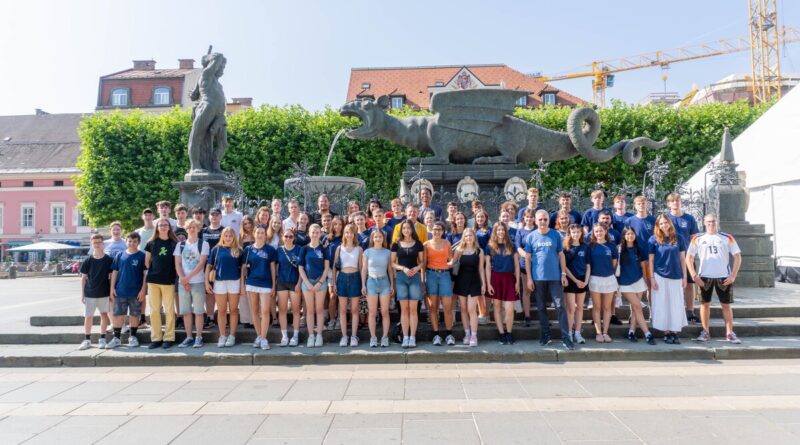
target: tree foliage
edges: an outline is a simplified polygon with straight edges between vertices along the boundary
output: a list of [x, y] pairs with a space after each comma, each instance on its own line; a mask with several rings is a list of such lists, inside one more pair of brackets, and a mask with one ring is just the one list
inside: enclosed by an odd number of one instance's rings
[[[191, 123], [189, 112], [177, 108], [160, 116], [141, 112], [98, 114], [87, 117], [82, 123], [79, 131], [83, 147], [78, 166], [82, 173], [76, 180], [81, 209], [94, 226], [104, 225], [118, 218], [128, 230], [139, 225], [138, 217], [142, 209], [162, 199], [177, 201], [180, 193], [170, 184], [181, 179], [189, 167], [186, 150]], [[658, 154], [671, 165], [670, 175], [662, 187], [671, 188], [680, 181], [686, 179], [718, 152], [724, 127], [729, 127], [734, 138], [765, 111], [769, 105], [753, 107], [743, 102], [731, 104], [716, 103], [677, 109], [661, 106], [632, 106], [619, 103], [600, 111], [602, 128], [595, 147], [605, 148], [620, 140], [646, 135], [654, 139], [670, 138], [670, 144], [660, 151], [646, 150], [642, 162], [635, 166], [627, 165], [618, 157], [604, 164], [595, 164], [581, 157], [551, 164], [544, 182], [547, 190], [576, 187], [586, 189], [598, 183], [639, 184], [648, 162]], [[304, 162], [311, 167], [310, 175], [321, 175], [332, 140], [340, 129], [359, 125], [355, 118], [342, 117], [333, 109], [311, 112], [299, 106], [276, 107], [265, 106], [246, 110], [228, 117], [229, 146], [221, 166], [242, 178], [245, 193], [251, 197], [269, 198], [283, 195], [283, 181], [292, 174], [293, 166]], [[361, 177], [372, 191], [392, 191], [397, 189], [408, 159], [418, 153], [386, 141], [357, 141], [341, 137], [332, 155], [328, 175]], [[533, 109], [517, 109], [515, 116], [563, 132], [571, 108], [544, 107]], [[405, 108], [394, 113], [400, 116], [427, 114]]]

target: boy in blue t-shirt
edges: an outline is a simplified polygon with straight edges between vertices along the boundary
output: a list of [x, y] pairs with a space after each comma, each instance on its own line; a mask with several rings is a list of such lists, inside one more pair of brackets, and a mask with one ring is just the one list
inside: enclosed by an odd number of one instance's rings
[[593, 204], [593, 207], [587, 210], [583, 215], [581, 222], [581, 224], [584, 228], [584, 234], [587, 234], [591, 232], [593, 226], [598, 222], [599, 218], [600, 212], [604, 210], [610, 210], [603, 207], [605, 196], [605, 192], [601, 190], [596, 190], [591, 193], [591, 200]]
[[616, 195], [613, 200], [613, 204], [614, 210], [612, 214], [612, 226], [620, 235], [625, 227], [626, 227], [628, 218], [633, 217], [633, 213], [627, 211], [627, 205], [625, 196], [621, 195]]
[[136, 335], [142, 308], [142, 304], [145, 300], [146, 291], [145, 276], [146, 272], [145, 261], [146, 254], [139, 250], [140, 235], [135, 232], [127, 234], [126, 241], [127, 249], [114, 258], [112, 269], [110, 296], [110, 300], [113, 304], [113, 326], [114, 338], [108, 343], [107, 348], [115, 348], [121, 345], [120, 339], [123, 320], [125, 316], [130, 315], [130, 330], [129, 347], [138, 347], [139, 343]]

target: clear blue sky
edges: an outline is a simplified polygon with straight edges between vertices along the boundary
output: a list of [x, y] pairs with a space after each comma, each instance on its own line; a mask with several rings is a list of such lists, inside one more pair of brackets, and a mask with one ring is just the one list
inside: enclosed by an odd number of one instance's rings
[[[300, 104], [313, 110], [344, 103], [350, 67], [504, 63], [523, 72], [564, 73], [591, 62], [747, 34], [747, 0], [592, 1], [588, 0], [515, 1], [349, 0], [289, 1], [121, 1], [74, 1], [4, 0], [0, 5], [0, 39], [5, 59], [0, 84], [0, 115], [31, 114], [37, 107], [53, 113], [92, 111], [96, 103], [99, 76], [128, 68], [133, 59], [154, 58], [162, 68], [177, 67], [177, 58], [199, 58], [211, 43], [229, 59], [223, 83], [228, 97], [253, 97], [256, 104]], [[749, 52], [677, 64], [668, 71], [668, 90], [686, 93], [694, 83], [702, 86], [735, 72], [750, 73]], [[661, 70], [656, 68], [618, 74], [615, 87], [608, 90], [608, 97], [635, 102], [652, 92], [662, 90]], [[800, 1], [780, 0], [781, 22], [800, 28]], [[787, 46], [781, 59], [783, 72], [800, 72], [800, 43]], [[554, 84], [582, 98], [591, 99], [590, 79], [578, 79]]]

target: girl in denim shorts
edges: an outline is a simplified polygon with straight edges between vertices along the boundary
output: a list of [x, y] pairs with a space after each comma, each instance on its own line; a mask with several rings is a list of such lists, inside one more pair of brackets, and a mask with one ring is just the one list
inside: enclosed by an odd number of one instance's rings
[[335, 292], [339, 300], [339, 313], [342, 336], [339, 345], [343, 347], [348, 345], [347, 324], [347, 306], [349, 301], [351, 306], [352, 328], [349, 343], [352, 348], [358, 346], [359, 301], [358, 299], [361, 294], [361, 276], [360, 271], [362, 250], [358, 242], [356, 225], [346, 224], [343, 233], [342, 244], [337, 248], [334, 258], [334, 264], [338, 264], [340, 268], [334, 268], [334, 282], [336, 283]]
[[446, 332], [445, 341], [447, 345], [455, 345], [455, 339], [452, 334], [453, 320], [453, 303], [452, 284], [450, 272], [451, 246], [450, 242], [444, 239], [444, 224], [439, 221], [433, 223], [432, 231], [433, 237], [424, 244], [426, 264], [425, 283], [427, 294], [432, 328], [434, 333], [433, 344], [438, 346], [442, 344], [442, 337], [439, 332], [438, 314], [440, 300], [444, 308], [444, 317]]
[[394, 276], [389, 268], [391, 252], [386, 248], [386, 237], [383, 231], [377, 228], [370, 235], [368, 248], [363, 254], [361, 271], [362, 285], [362, 294], [366, 296], [368, 305], [368, 322], [370, 333], [370, 347], [378, 347], [378, 341], [376, 331], [378, 304], [380, 303], [381, 316], [383, 331], [383, 335], [380, 342], [381, 347], [389, 347], [389, 328], [390, 324], [389, 309], [390, 299], [394, 292]]

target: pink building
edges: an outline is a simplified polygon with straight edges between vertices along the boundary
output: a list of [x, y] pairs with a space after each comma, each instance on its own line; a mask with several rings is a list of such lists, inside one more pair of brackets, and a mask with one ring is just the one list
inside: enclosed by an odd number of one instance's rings
[[48, 114], [37, 110], [37, 115], [17, 116], [0, 116], [0, 258], [5, 258], [7, 249], [37, 241], [53, 241], [71, 244], [76, 243], [87, 245], [90, 229], [78, 211], [73, 176], [79, 173], [75, 162], [80, 152], [80, 142], [77, 131], [82, 114]]

